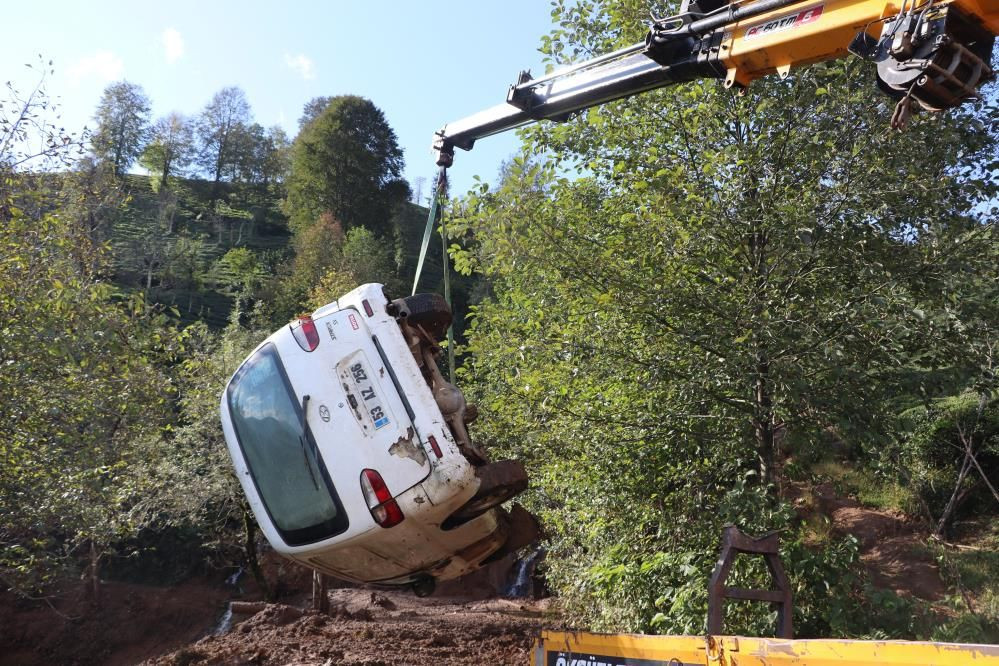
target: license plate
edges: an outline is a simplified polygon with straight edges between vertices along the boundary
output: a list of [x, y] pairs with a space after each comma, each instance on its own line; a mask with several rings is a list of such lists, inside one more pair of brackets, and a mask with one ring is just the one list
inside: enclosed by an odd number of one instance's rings
[[390, 424], [387, 410], [372, 379], [373, 376], [361, 353], [356, 353], [341, 363], [339, 375], [349, 403], [359, 421], [365, 429], [371, 425], [375, 431]]

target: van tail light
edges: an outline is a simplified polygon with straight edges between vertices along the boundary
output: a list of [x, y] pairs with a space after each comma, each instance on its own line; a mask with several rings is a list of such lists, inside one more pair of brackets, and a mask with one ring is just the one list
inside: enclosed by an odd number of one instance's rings
[[313, 351], [318, 347], [320, 340], [319, 334], [315, 324], [311, 317], [304, 316], [291, 323], [291, 329], [294, 337], [299, 346], [305, 351], [309, 352]]
[[367, 316], [372, 317], [374, 313], [372, 307], [367, 299], [362, 300], [362, 305]]
[[437, 441], [433, 435], [428, 436], [428, 441], [434, 453], [438, 459], [442, 458], [442, 452], [439, 446]]
[[366, 469], [361, 472], [361, 489], [373, 518], [382, 528], [389, 528], [401, 522], [404, 518], [402, 511], [388, 489], [379, 473], [374, 470]]

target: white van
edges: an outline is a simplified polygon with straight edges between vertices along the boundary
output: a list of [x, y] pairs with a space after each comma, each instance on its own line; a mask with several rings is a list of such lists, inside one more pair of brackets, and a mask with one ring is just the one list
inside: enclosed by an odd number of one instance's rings
[[420, 595], [431, 593], [436, 580], [455, 578], [536, 540], [538, 525], [532, 516], [516, 505], [509, 513], [498, 506], [526, 488], [528, 482], [522, 466], [514, 461], [488, 462], [483, 451], [471, 443], [466, 426], [476, 415], [459, 390], [441, 376], [436, 361], [441, 352], [438, 342], [451, 322], [451, 313], [441, 297], [431, 293], [390, 301], [379, 284], [368, 284], [273, 333], [249, 355], [227, 384], [221, 399], [221, 422], [236, 472], [262, 531], [275, 550], [314, 569], [355, 582], [411, 586]]

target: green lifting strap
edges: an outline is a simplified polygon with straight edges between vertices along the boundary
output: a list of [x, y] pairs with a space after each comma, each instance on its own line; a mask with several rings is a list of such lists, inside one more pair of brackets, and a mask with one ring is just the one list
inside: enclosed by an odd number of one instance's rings
[[423, 237], [411, 295], [415, 295], [422, 272], [434, 224], [436, 220], [439, 209], [439, 204], [444, 192], [446, 179], [446, 167], [441, 167], [434, 184], [432, 198], [428, 217]]
[[[442, 255], [444, 290], [444, 295], [448, 308], [452, 307], [449, 277], [449, 266], [446, 228], [443, 217], [441, 205], [446, 197], [446, 167], [441, 167], [435, 182], [429, 214], [422, 241], [420, 253], [412, 290], [412, 295], [416, 293], [423, 268], [434, 224], [440, 214], [442, 246]], [[452, 384], [455, 380], [455, 368], [453, 330], [453, 325], [448, 327], [447, 340], [449, 378]]]

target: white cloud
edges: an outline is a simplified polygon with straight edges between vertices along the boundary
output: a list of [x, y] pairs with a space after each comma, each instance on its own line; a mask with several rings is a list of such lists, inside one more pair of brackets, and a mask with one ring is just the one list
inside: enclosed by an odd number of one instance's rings
[[182, 57], [184, 53], [184, 42], [180, 32], [173, 28], [166, 28], [161, 35], [161, 40], [164, 48], [166, 61], [170, 64], [174, 63]]
[[285, 53], [285, 61], [287, 66], [301, 75], [303, 79], [309, 80], [314, 79], [316, 75], [314, 62], [304, 54], [298, 54], [294, 56]]
[[67, 69], [68, 76], [74, 84], [78, 84], [84, 79], [94, 77], [107, 82], [121, 79], [124, 72], [124, 65], [122, 59], [109, 51], [103, 50], [79, 59], [70, 65]]

